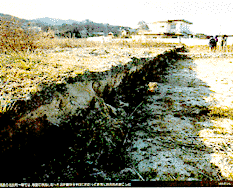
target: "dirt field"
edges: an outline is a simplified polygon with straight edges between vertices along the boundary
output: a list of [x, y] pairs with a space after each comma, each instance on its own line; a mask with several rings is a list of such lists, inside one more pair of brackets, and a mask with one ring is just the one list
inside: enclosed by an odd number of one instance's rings
[[225, 180], [232, 180], [233, 166], [233, 148], [232, 144], [233, 140], [232, 132], [233, 122], [233, 67], [232, 58], [198, 58], [200, 59], [179, 61], [172, 69], [168, 70], [168, 74], [163, 76], [166, 80], [159, 81], [156, 93], [149, 97], [148, 104], [143, 105], [151, 110], [151, 114], [147, 122], [138, 126], [142, 128], [136, 132], [136, 137], [134, 138], [133, 147], [130, 153], [135, 162], [133, 166], [139, 171], [138, 180], [153, 181], [172, 181], [176, 180], [183, 181], [189, 181], [212, 180], [216, 181]]

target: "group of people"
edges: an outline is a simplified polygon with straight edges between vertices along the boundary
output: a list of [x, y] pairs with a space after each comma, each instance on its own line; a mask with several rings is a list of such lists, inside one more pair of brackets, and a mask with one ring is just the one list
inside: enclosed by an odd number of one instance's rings
[[[213, 51], [215, 52], [217, 48], [218, 38], [217, 34], [215, 37], [215, 39], [212, 35], [211, 38], [209, 41], [210, 50], [211, 52]], [[228, 36], [224, 35], [222, 37], [221, 35], [220, 41], [220, 45], [219, 47], [220, 51], [225, 51], [223, 52], [227, 51], [227, 37]]]

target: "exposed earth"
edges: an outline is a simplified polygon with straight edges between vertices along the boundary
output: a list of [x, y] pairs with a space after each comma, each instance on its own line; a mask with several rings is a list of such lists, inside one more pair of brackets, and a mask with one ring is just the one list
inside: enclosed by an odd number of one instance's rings
[[[130, 154], [135, 162], [129, 171], [139, 177], [134, 180], [155, 181], [195, 181], [208, 180], [213, 181], [232, 180], [233, 166], [233, 160], [232, 156], [233, 142], [232, 130], [233, 124], [232, 118], [233, 100], [233, 78], [232, 80], [233, 69], [232, 58], [215, 58], [210, 54], [206, 53], [211, 58], [204, 58], [181, 60], [168, 70], [168, 74], [163, 76], [164, 79], [158, 81], [156, 91], [149, 96], [147, 104], [144, 104], [144, 108], [151, 110], [151, 113], [143, 124], [139, 125], [140, 129], [136, 131], [136, 136], [133, 141], [133, 146]], [[220, 115], [216, 117], [211, 116], [211, 109], [227, 109], [228, 115]]]

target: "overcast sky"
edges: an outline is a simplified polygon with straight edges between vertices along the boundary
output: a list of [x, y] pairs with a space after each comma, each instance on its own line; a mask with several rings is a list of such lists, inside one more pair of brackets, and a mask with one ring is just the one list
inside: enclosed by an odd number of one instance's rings
[[233, 25], [231, 22], [233, 15], [233, 2], [228, 0], [213, 0], [209, 1], [203, 0], [194, 1], [184, 0], [116, 0], [68, 0], [64, 1], [54, 0], [35, 0], [37, 1], [29, 0], [1, 0], [0, 7], [0, 13], [9, 14], [21, 18], [30, 19], [46, 17], [65, 19], [73, 19], [78, 21], [82, 21], [89, 18], [92, 21], [100, 23], [108, 23], [111, 25], [116, 25], [129, 26], [135, 28], [137, 27], [137, 23], [142, 20], [146, 22], [151, 22], [172, 19], [184, 19], [193, 23], [191, 30], [196, 33], [202, 33], [215, 35], [218, 34], [233, 34]]

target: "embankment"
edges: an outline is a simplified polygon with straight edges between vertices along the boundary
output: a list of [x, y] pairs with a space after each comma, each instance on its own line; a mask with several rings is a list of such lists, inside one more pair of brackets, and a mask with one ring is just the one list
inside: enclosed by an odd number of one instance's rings
[[127, 165], [127, 149], [130, 145], [130, 129], [133, 125], [133, 120], [137, 113], [137, 107], [146, 97], [149, 91], [149, 82], [159, 82], [160, 77], [167, 68], [178, 60], [186, 57], [176, 52], [181, 52], [184, 48], [176, 48], [165, 52], [153, 58], [133, 58], [130, 63], [113, 67], [109, 70], [102, 72], [85, 72], [84, 74], [72, 77], [66, 79], [60, 84], [53, 83], [49, 85], [41, 85], [41, 91], [31, 96], [29, 100], [25, 101], [17, 101], [11, 109], [3, 114], [0, 114], [1, 130], [1, 141], [2, 145], [1, 154], [1, 167], [4, 174], [0, 179], [9, 182], [14, 182], [18, 181], [23, 182], [76, 182], [85, 180], [92, 181], [108, 181], [97, 175], [106, 172], [115, 172], [125, 168]]

